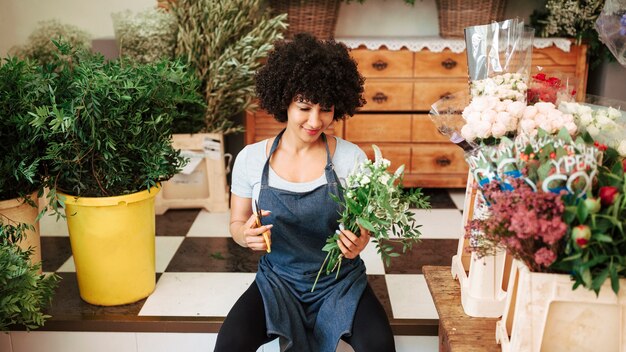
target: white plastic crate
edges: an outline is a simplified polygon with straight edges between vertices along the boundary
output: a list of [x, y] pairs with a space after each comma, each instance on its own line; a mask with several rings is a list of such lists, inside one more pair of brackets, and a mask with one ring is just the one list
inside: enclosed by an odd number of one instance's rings
[[504, 314], [496, 328], [496, 340], [502, 345], [502, 351], [513, 352], [591, 351], [595, 352], [626, 351], [626, 279], [620, 279], [620, 291], [618, 296], [612, 291], [609, 280], [605, 282], [598, 296], [593, 292], [581, 286], [572, 291], [573, 282], [568, 274], [531, 273], [527, 267], [520, 262], [514, 260]]
[[[451, 269], [453, 277], [459, 280], [461, 291], [461, 299], [464, 312], [468, 315], [474, 317], [501, 317], [504, 309], [509, 273], [512, 261], [510, 257], [500, 250], [495, 256], [488, 256], [478, 259], [475, 253], [468, 253], [469, 241], [464, 238], [463, 231], [458, 243], [457, 254], [452, 258]], [[480, 195], [477, 190], [477, 186], [470, 171], [468, 177], [463, 215], [463, 227], [472, 219], [482, 216], [486, 216]]]
[[226, 212], [229, 208], [229, 194], [226, 180], [227, 166], [230, 162], [231, 156], [224, 153], [223, 134], [213, 133], [202, 133], [200, 134], [174, 134], [172, 143], [174, 148], [182, 150], [182, 154], [190, 158], [190, 162], [184, 171], [176, 175], [171, 179], [163, 183], [161, 192], [156, 196], [155, 211], [157, 215], [165, 213], [168, 209], [191, 208], [203, 208], [210, 212]]

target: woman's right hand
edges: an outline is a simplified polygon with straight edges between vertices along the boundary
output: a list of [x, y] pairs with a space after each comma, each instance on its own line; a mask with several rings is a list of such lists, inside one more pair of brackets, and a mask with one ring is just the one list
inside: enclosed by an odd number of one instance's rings
[[[270, 229], [274, 226], [272, 224], [264, 225], [257, 228], [257, 218], [256, 214], [252, 214], [243, 226], [243, 239], [247, 247], [253, 250], [258, 251], [267, 251], [268, 246], [264, 238], [263, 233], [267, 233], [267, 238], [268, 236], [270, 247], [271, 245], [271, 233]], [[270, 211], [262, 211], [262, 216], [266, 216], [270, 214]]]

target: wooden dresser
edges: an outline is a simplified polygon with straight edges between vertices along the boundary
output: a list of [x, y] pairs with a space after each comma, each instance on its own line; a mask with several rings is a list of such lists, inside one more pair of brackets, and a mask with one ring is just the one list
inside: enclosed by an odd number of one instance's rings
[[[404, 183], [406, 187], [465, 187], [468, 171], [462, 150], [437, 131], [428, 115], [431, 104], [447, 95], [468, 88], [467, 62], [465, 52], [456, 53], [449, 49], [437, 52], [426, 49], [415, 51], [404, 48], [397, 50], [389, 50], [385, 48], [371, 49], [360, 46], [352, 49], [351, 54], [357, 62], [360, 72], [365, 78], [365, 97], [368, 103], [354, 116], [334, 125], [329, 132], [359, 145], [373, 159], [372, 143], [379, 146], [385, 158], [390, 159], [392, 171], [404, 163], [406, 169]], [[544, 72], [561, 72], [578, 78], [578, 97], [583, 97], [586, 89], [587, 71], [586, 46], [572, 45], [568, 53], [554, 46], [533, 50], [533, 74], [540, 65]], [[246, 143], [253, 143], [275, 135], [284, 127], [265, 112], [246, 113]]]

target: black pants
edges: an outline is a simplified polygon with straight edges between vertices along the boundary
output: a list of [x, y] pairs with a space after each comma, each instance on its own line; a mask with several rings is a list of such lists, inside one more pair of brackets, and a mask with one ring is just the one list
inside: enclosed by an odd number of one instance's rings
[[[266, 333], [265, 313], [261, 294], [255, 281], [235, 304], [224, 321], [217, 338], [215, 352], [254, 352], [262, 345], [274, 339], [276, 337], [268, 337]], [[395, 352], [395, 344], [393, 334], [385, 311], [368, 284], [357, 306], [352, 329], [352, 336], [341, 338], [351, 345], [355, 352]], [[321, 352], [319, 351], [297, 351], [301, 352]]]

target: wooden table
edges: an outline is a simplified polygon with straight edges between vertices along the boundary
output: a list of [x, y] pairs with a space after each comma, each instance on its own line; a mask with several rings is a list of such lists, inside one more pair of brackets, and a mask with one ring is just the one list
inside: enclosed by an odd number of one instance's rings
[[471, 317], [465, 314], [461, 305], [461, 295], [459, 282], [453, 279], [450, 266], [424, 266], [422, 270], [439, 316], [439, 341], [440, 351], [484, 352], [493, 351], [501, 351], [500, 345], [496, 344], [495, 335], [496, 322], [500, 319], [494, 318], [479, 318]]

